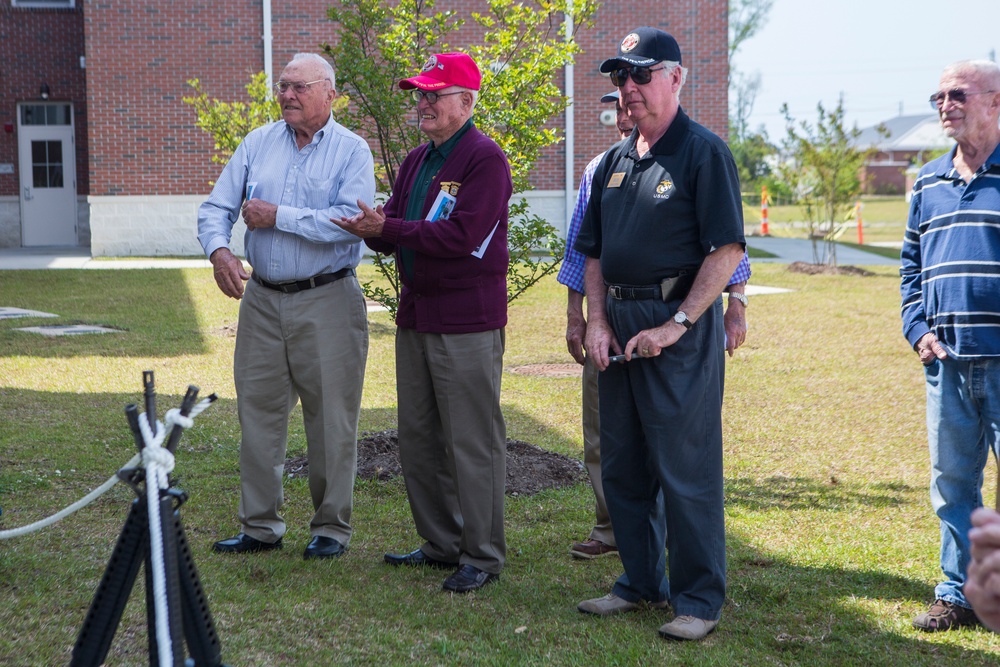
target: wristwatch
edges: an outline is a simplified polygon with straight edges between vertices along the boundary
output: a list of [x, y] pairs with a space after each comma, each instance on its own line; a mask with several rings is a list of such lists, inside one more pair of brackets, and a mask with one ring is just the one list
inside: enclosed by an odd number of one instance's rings
[[676, 323], [680, 324], [686, 328], [684, 329], [690, 329], [693, 327], [693, 323], [689, 320], [686, 314], [682, 311], [677, 311], [673, 318]]
[[745, 294], [732, 291], [728, 293], [729, 298], [734, 298], [743, 304], [744, 308], [748, 308], [748, 299]]

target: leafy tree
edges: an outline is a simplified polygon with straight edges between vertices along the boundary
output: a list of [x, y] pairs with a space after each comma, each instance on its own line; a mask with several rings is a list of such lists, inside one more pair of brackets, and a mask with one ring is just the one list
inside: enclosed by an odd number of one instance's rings
[[766, 22], [774, 0], [730, 0], [728, 12], [729, 40], [729, 56], [731, 60], [743, 42], [755, 35], [763, 27]]
[[843, 222], [861, 194], [862, 184], [859, 178], [860, 169], [875, 150], [858, 148], [855, 142], [862, 132], [855, 126], [852, 130], [845, 129], [843, 97], [830, 112], [820, 102], [817, 106], [818, 120], [814, 126], [803, 120], [797, 124], [790, 115], [787, 104], [781, 106], [787, 125], [787, 135], [783, 145], [784, 159], [780, 168], [781, 177], [794, 193], [806, 216], [809, 235], [813, 243], [814, 263], [836, 265], [836, 240], [843, 229]]
[[[556, 81], [579, 47], [561, 32], [564, 13], [573, 13], [575, 27], [588, 23], [597, 5], [591, 0], [537, 0], [533, 2], [489, 0], [483, 13], [471, 14], [483, 35], [482, 42], [462, 47], [483, 68], [483, 79], [475, 114], [476, 126], [498, 143], [510, 160], [515, 192], [530, 189], [529, 174], [542, 149], [561, 139], [548, 122], [568, 104]], [[338, 43], [322, 46], [336, 67], [340, 85], [353, 101], [342, 116], [344, 124], [378, 140], [382, 192], [392, 192], [400, 163], [409, 151], [426, 141], [414, 121], [414, 107], [407, 94], [397, 88], [398, 80], [414, 75], [432, 53], [455, 50], [446, 39], [465, 23], [452, 11], [436, 11], [434, 0], [403, 0], [391, 6], [381, 0], [344, 0], [328, 10], [329, 18], [337, 24]], [[530, 213], [524, 199], [511, 204], [508, 240], [511, 258], [508, 274], [508, 301], [512, 300], [555, 269], [564, 252], [564, 242], [546, 221]], [[365, 283], [365, 292], [394, 313], [398, 304], [399, 280], [393, 257], [377, 255], [374, 263], [390, 284], [389, 290]]]
[[[342, 0], [328, 9], [329, 18], [337, 24], [338, 43], [322, 47], [334, 63], [340, 95], [334, 102], [334, 113], [340, 123], [377, 142], [376, 170], [381, 193], [391, 193], [400, 164], [409, 151], [426, 141], [415, 121], [414, 106], [407, 93], [398, 89], [398, 81], [416, 73], [432, 53], [456, 50], [446, 39], [465, 23], [452, 11], [435, 11], [434, 0], [401, 0], [391, 6], [379, 0]], [[529, 174], [543, 148], [562, 140], [548, 122], [569, 104], [556, 82], [579, 49], [573, 38], [562, 33], [564, 14], [572, 13], [576, 28], [589, 24], [597, 5], [595, 0], [490, 0], [484, 4], [488, 11], [471, 15], [483, 35], [482, 44], [461, 47], [483, 68], [483, 79], [475, 114], [476, 126], [499, 144], [510, 160], [515, 192], [530, 190]], [[280, 108], [268, 90], [264, 73], [259, 73], [247, 84], [248, 102], [225, 102], [209, 98], [196, 78], [188, 82], [198, 94], [183, 100], [195, 108], [198, 126], [215, 138], [214, 162], [226, 162], [245, 135], [254, 128], [280, 118]], [[564, 241], [547, 221], [530, 213], [523, 198], [511, 204], [508, 239], [511, 261], [508, 273], [508, 301], [512, 300], [557, 268], [564, 251]], [[374, 265], [388, 279], [388, 288], [368, 282], [362, 285], [367, 296], [385, 306], [394, 316], [398, 303], [400, 284], [394, 258], [375, 254]]]
[[729, 4], [730, 111], [729, 122], [729, 145], [737, 162], [742, 190], [752, 192], [759, 191], [770, 175], [771, 169], [767, 160], [775, 151], [764, 129], [750, 130], [749, 121], [761, 83], [759, 71], [747, 76], [737, 70], [733, 62], [735, 55], [742, 44], [757, 33], [765, 25], [774, 0], [732, 0]]

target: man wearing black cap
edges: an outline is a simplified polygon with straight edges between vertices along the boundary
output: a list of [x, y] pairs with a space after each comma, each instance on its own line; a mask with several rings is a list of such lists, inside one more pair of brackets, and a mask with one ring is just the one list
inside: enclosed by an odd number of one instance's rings
[[[585, 257], [573, 248], [590, 198], [593, 175], [605, 153], [600, 153], [587, 164], [581, 177], [577, 200], [566, 238], [566, 252], [556, 280], [567, 287], [567, 323], [566, 336], [569, 353], [583, 367], [582, 402], [581, 410], [584, 447], [584, 461], [595, 496], [596, 523], [587, 539], [571, 545], [570, 553], [574, 558], [590, 560], [618, 552], [601, 480], [600, 443], [600, 430], [597, 370], [584, 353], [584, 341], [586, 333], [586, 321], [583, 310]], [[751, 273], [749, 257], [745, 254], [726, 289], [730, 296], [729, 307], [725, 310], [724, 320], [729, 356], [745, 341], [747, 331], [745, 286]], [[620, 103], [620, 92], [616, 90], [601, 96], [602, 103], [615, 102], [616, 126], [621, 140], [627, 140], [635, 125]]]
[[[630, 138], [606, 154], [595, 172], [591, 198], [575, 248], [588, 256], [585, 276], [588, 307], [586, 349], [599, 371], [602, 477], [624, 571], [608, 596], [579, 603], [580, 612], [609, 615], [635, 610], [643, 600], [655, 608], [672, 607], [676, 617], [659, 630], [668, 639], [701, 640], [717, 626], [725, 596], [725, 541], [723, 499], [721, 407], [723, 392], [725, 342], [721, 294], [745, 252], [742, 209], [736, 165], [724, 141], [686, 116], [678, 102], [685, 75], [675, 38], [658, 29], [643, 27], [630, 32], [621, 42], [616, 56], [605, 61], [600, 68], [609, 74], [637, 128]], [[663, 544], [668, 529], [671, 542], [668, 584]], [[625, 363], [610, 363], [609, 354], [625, 354]]]
[[396, 256], [402, 287], [397, 315], [396, 358], [400, 460], [415, 525], [425, 543], [409, 553], [385, 553], [384, 561], [391, 566], [427, 566], [456, 570], [443, 582], [443, 590], [465, 594], [497, 580], [505, 561], [504, 512], [506, 436], [500, 396], [507, 304], [506, 276], [509, 259], [507, 240], [508, 204], [513, 185], [507, 159], [498, 145], [475, 128], [472, 115], [481, 81], [480, 69], [469, 55], [457, 52], [432, 55], [420, 74], [398, 83], [414, 97], [421, 130], [432, 140], [412, 151], [400, 166], [393, 193], [383, 208], [359, 202], [361, 214], [334, 222], [364, 239], [371, 249]]

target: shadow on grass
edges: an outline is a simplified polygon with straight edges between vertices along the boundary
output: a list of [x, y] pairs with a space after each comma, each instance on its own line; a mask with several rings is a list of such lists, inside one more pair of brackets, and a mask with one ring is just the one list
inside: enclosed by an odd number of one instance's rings
[[903, 505], [906, 501], [906, 495], [915, 491], [913, 487], [899, 483], [881, 483], [860, 487], [802, 477], [775, 476], [759, 481], [749, 478], [727, 478], [725, 484], [726, 506], [737, 506], [749, 510], [766, 510], [770, 509], [793, 510], [809, 509], [838, 510], [855, 507], [889, 507]]

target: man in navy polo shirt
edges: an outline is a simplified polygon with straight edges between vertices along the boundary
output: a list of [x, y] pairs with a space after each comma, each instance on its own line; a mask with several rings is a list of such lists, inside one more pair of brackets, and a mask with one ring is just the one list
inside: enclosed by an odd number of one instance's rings
[[945, 68], [938, 91], [929, 98], [946, 134], [958, 143], [950, 152], [922, 167], [915, 182], [901, 259], [901, 284], [903, 333], [925, 367], [928, 439], [932, 465], [931, 500], [940, 521], [941, 543], [940, 564], [946, 580], [936, 586], [934, 604], [912, 622], [917, 629], [934, 632], [978, 623], [963, 590], [970, 561], [970, 514], [983, 504], [981, 489], [984, 467], [990, 450], [1000, 451], [1000, 147], [1000, 68], [991, 61], [962, 61]]
[[[676, 616], [659, 630], [668, 639], [700, 640], [716, 628], [725, 596], [725, 540], [723, 502], [721, 405], [723, 394], [725, 339], [721, 294], [745, 252], [742, 209], [736, 165], [724, 141], [687, 117], [678, 101], [686, 75], [677, 41], [662, 30], [642, 26], [623, 37], [616, 56], [603, 63], [638, 129], [629, 139], [607, 153], [595, 172], [590, 203], [575, 247], [587, 256], [585, 281], [588, 306], [587, 352], [598, 368], [603, 484], [624, 570], [608, 596], [579, 603], [580, 612], [609, 615], [635, 610], [643, 600], [657, 609], [671, 605]], [[671, 541], [668, 583], [663, 544], [668, 528]], [[610, 363], [609, 355], [624, 353], [626, 362]]]

